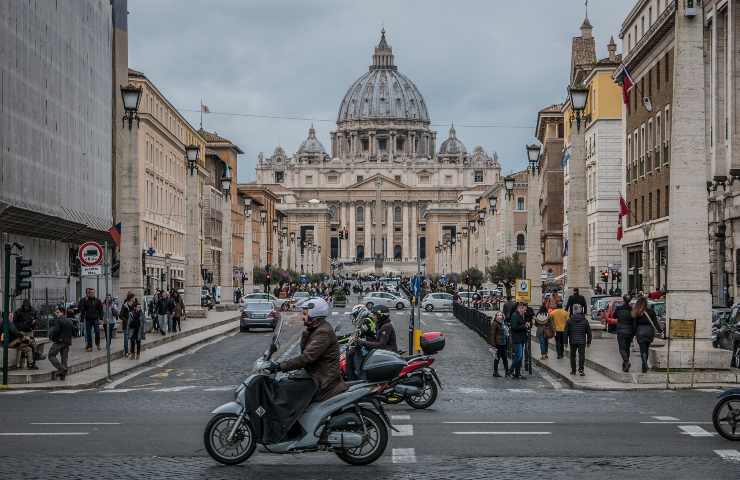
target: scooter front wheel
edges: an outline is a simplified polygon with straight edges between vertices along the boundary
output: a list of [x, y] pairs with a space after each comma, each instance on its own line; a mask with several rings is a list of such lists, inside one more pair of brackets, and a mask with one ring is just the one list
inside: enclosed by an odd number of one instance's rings
[[378, 414], [365, 408], [359, 408], [359, 414], [362, 418], [359, 424], [355, 430], [355, 433], [363, 434], [365, 438], [361, 446], [356, 448], [335, 449], [335, 454], [343, 461], [351, 465], [367, 465], [372, 463], [382, 456], [387, 446], [389, 434], [388, 429], [385, 423]]
[[407, 397], [406, 401], [408, 405], [416, 409], [425, 409], [434, 404], [438, 395], [438, 388], [436, 382], [430, 378], [426, 378], [424, 387], [421, 392], [417, 395]]
[[247, 460], [253, 453], [256, 447], [254, 431], [248, 420], [242, 420], [231, 441], [227, 439], [239, 417], [234, 414], [220, 414], [214, 416], [208, 423], [204, 432], [204, 441], [207, 452], [215, 460], [226, 465], [237, 465]]
[[723, 437], [728, 440], [735, 441], [740, 441], [740, 395], [731, 395], [722, 399], [715, 407], [713, 413], [713, 424], [717, 432]]

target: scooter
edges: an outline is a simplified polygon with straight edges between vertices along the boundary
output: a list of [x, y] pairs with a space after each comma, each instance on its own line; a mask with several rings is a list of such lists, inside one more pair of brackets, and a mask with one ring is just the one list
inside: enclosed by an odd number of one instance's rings
[[[296, 380], [285, 379], [277, 380], [266, 369], [272, 356], [279, 348], [278, 340], [283, 324], [281, 320], [269, 347], [255, 365], [255, 371], [235, 389], [235, 399], [215, 409], [204, 431], [205, 448], [211, 457], [222, 464], [235, 465], [244, 462], [253, 454], [258, 443], [263, 445], [268, 452], [280, 454], [320, 451], [331, 451], [346, 463], [353, 465], [367, 465], [380, 458], [387, 446], [389, 438], [388, 428], [395, 430], [379, 401], [387, 384], [404, 366], [400, 358], [390, 370], [387, 359], [381, 358], [367, 363], [367, 376], [375, 381], [354, 383], [344, 392], [321, 402], [310, 403], [317, 389], [312, 381], [301, 382], [310, 388], [295, 389], [295, 384], [282, 383]], [[277, 405], [261, 401], [267, 397], [259, 395], [260, 389], [272, 389], [282, 402]], [[286, 402], [303, 402], [305, 408], [296, 411], [294, 418], [287, 418], [286, 409]], [[260, 398], [257, 405], [247, 399]], [[281, 387], [286, 393], [280, 396]], [[279, 435], [274, 434], [276, 429], [280, 430]]]
[[727, 440], [736, 441], [740, 441], [740, 388], [736, 388], [727, 390], [719, 395], [718, 401], [714, 408], [712, 418], [714, 427], [719, 434]]

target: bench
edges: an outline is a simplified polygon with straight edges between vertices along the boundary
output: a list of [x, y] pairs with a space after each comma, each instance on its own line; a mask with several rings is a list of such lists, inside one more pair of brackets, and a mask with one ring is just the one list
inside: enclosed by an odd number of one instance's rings
[[[52, 343], [50, 339], [46, 337], [35, 337], [36, 344], [35, 347], [35, 351], [42, 356], [46, 355], [46, 346]], [[14, 347], [9, 347], [9, 361], [10, 359], [10, 351], [15, 349], [15, 360], [10, 362], [8, 368], [10, 370], [15, 369], [19, 359], [18, 357], [20, 354], [20, 350]], [[3, 357], [0, 353], [0, 366], [4, 365], [3, 364]]]

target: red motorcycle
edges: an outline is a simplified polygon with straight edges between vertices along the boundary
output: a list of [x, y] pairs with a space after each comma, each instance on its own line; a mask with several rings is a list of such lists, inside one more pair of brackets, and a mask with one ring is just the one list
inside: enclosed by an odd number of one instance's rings
[[[436, 400], [441, 383], [435, 370], [431, 365], [435, 362], [432, 355], [442, 350], [445, 345], [445, 336], [439, 332], [429, 332], [422, 335], [420, 344], [423, 354], [404, 357], [407, 362], [397, 377], [388, 383], [383, 392], [384, 396], [383, 401], [388, 404], [397, 404], [404, 401], [413, 408], [424, 409], [432, 405]], [[343, 349], [340, 355], [340, 369], [344, 378], [347, 378], [347, 366], [346, 349]]]

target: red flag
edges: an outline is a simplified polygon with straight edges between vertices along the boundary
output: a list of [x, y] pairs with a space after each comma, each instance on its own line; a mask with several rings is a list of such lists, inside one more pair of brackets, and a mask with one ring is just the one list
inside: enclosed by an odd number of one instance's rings
[[621, 64], [614, 76], [615, 81], [620, 84], [621, 84], [622, 88], [623, 98], [624, 104], [629, 104], [629, 93], [634, 85], [634, 81], [625, 65]]
[[622, 218], [623, 217], [619, 216], [618, 223], [618, 225], [616, 237], [617, 240], [621, 241], [623, 237], [623, 227]]
[[116, 245], [120, 247], [121, 239], [121, 224], [120, 222], [108, 229], [108, 233], [110, 234]]
[[623, 217], [630, 214], [630, 210], [624, 199], [620, 193], [619, 200], [619, 212], [618, 221], [617, 236], [617, 240], [621, 240], [623, 236]]

